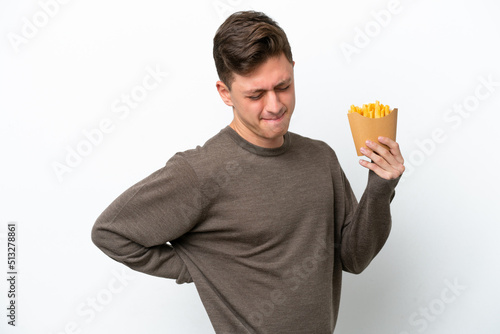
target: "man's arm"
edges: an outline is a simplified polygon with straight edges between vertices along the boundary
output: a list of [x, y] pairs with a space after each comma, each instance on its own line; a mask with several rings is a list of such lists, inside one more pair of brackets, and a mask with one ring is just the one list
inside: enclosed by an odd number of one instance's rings
[[184, 159], [174, 156], [164, 167], [128, 189], [121, 195], [99, 216], [92, 229], [92, 240], [103, 252], [115, 260], [135, 270], [148, 274], [161, 277], [176, 279], [177, 283], [192, 282], [191, 277], [184, 264], [173, 248], [168, 242], [178, 238], [189, 231], [199, 220], [202, 214], [202, 204], [196, 175]]
[[379, 141], [388, 146], [389, 150], [375, 143], [367, 142], [367, 148], [362, 148], [362, 152], [373, 161], [360, 160], [360, 164], [369, 169], [368, 184], [358, 204], [347, 179], [344, 174], [346, 220], [342, 229], [341, 254], [343, 270], [356, 274], [362, 272], [383, 247], [389, 235], [391, 227], [391, 220], [390, 205], [395, 193], [395, 188], [404, 170], [404, 161], [397, 143], [385, 137], [380, 137]]

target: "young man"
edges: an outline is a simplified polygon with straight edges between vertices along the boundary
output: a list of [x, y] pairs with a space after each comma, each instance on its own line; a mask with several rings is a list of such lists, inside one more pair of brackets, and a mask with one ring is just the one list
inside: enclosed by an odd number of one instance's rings
[[373, 162], [361, 162], [369, 171], [368, 184], [359, 205], [333, 151], [327, 144], [287, 132], [295, 104], [293, 62], [291, 50], [285, 33], [273, 20], [261, 13], [250, 11], [236, 13], [229, 17], [218, 30], [214, 39], [214, 57], [220, 80], [216, 85], [223, 102], [233, 108], [234, 120], [201, 147], [175, 154], [162, 168], [124, 192], [99, 216], [91, 234], [94, 243], [112, 258], [138, 271], [157, 276], [174, 279], [177, 283], [194, 282], [216, 333], [332, 333], [336, 323], [340, 298], [342, 270], [357, 274], [363, 271], [383, 246], [389, 234], [391, 224], [390, 205], [396, 184], [404, 170], [402, 157], [397, 142], [384, 138], [380, 140], [391, 149], [369, 142], [363, 153]]

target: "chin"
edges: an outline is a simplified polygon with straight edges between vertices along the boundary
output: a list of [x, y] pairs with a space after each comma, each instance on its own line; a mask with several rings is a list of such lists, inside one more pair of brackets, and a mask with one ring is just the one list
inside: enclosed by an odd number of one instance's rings
[[269, 131], [267, 137], [270, 139], [277, 139], [285, 135], [288, 131], [288, 127], [285, 128], [280, 130]]

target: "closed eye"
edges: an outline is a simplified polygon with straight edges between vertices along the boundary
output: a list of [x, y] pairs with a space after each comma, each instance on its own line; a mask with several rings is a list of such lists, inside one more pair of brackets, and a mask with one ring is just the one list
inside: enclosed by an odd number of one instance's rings
[[[261, 99], [264, 94], [265, 93], [262, 93], [258, 95], [248, 96], [246, 97], [254, 101]], [[280, 88], [275, 88], [276, 91], [281, 92], [285, 91], [289, 89], [291, 85], [288, 85], [288, 86]]]
[[278, 88], [275, 90], [280, 91], [286, 91], [289, 87], [290, 89], [290, 85], [287, 86], [282, 88]]
[[259, 100], [263, 95], [264, 94], [258, 94], [260, 95], [252, 96], [248, 96], [248, 98], [255, 101], [255, 100]]

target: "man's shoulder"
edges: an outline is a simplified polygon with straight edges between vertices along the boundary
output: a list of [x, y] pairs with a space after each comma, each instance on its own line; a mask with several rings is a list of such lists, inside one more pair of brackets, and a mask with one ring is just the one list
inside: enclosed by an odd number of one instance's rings
[[332, 154], [335, 158], [336, 156], [334, 149], [328, 144], [322, 140], [312, 138], [292, 132], [289, 132], [290, 137], [292, 144], [296, 147], [300, 149], [311, 149], [324, 151], [325, 153]]
[[169, 161], [182, 161], [183, 164], [187, 164], [191, 168], [197, 173], [202, 170], [217, 168], [222, 161], [227, 160], [228, 154], [230, 157], [233, 144], [227, 135], [225, 129], [222, 129], [221, 131], [210, 138], [203, 144], [199, 145], [194, 148], [179, 152], [176, 153]]
[[196, 146], [195, 148], [189, 149], [182, 152], [179, 152], [175, 155], [179, 155], [184, 157], [187, 159], [192, 159], [207, 158], [211, 159], [215, 158], [221, 154], [227, 154], [227, 150], [232, 146], [231, 140], [229, 138], [226, 133], [227, 129], [224, 128], [216, 134], [207, 140], [206, 140], [204, 144]]

